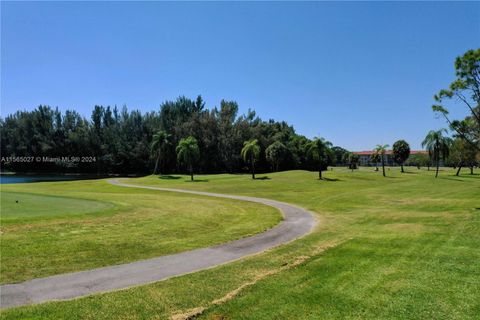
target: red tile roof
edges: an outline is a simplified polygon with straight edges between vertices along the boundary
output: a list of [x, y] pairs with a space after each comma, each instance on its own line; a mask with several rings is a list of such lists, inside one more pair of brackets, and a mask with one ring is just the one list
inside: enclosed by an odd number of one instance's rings
[[[352, 152], [355, 154], [360, 155], [371, 155], [376, 151], [360, 151], [356, 152]], [[428, 154], [428, 152], [424, 150], [413, 150], [409, 153], [412, 155], [419, 154]], [[387, 154], [388, 155], [393, 153], [393, 151], [391, 150], [386, 150], [385, 154]]]

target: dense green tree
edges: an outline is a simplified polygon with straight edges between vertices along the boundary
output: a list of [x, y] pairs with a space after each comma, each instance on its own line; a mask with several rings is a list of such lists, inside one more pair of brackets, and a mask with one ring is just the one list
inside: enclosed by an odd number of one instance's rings
[[267, 147], [265, 152], [267, 161], [269, 161], [272, 165], [274, 171], [278, 171], [280, 163], [284, 160], [286, 156], [288, 151], [285, 145], [279, 141], [275, 141]]
[[260, 154], [260, 147], [257, 139], [252, 139], [254, 140], [245, 141], [243, 147], [241, 151], [241, 155], [244, 161], [250, 163], [252, 178], [253, 179], [255, 179], [255, 163], [257, 160]]
[[171, 135], [166, 132], [162, 130], [161, 130], [156, 133], [153, 136], [151, 147], [152, 152], [155, 156], [156, 160], [154, 169], [153, 174], [157, 174], [157, 170], [159, 165], [160, 160], [166, 147], [170, 144], [169, 140], [171, 136]]
[[306, 149], [310, 140], [304, 136], [294, 135], [290, 138], [288, 145], [289, 152], [293, 163], [293, 168], [305, 168], [307, 163]]
[[435, 178], [439, 177], [438, 176], [440, 162], [443, 158], [444, 161], [449, 154], [452, 139], [443, 135], [443, 134], [447, 132], [444, 128], [436, 131], [432, 130], [428, 133], [422, 143], [422, 147], [425, 147], [429, 153], [430, 159], [431, 157], [432, 162], [436, 164], [436, 171]]
[[335, 146], [331, 148], [335, 155], [335, 164], [336, 166], [345, 165], [346, 163], [344, 159], [344, 155], [348, 153], [349, 153], [349, 151], [343, 148], [338, 146]]
[[180, 140], [176, 148], [177, 156], [178, 161], [183, 164], [188, 168], [191, 178], [192, 182], [194, 178], [194, 164], [198, 159], [200, 155], [200, 152], [197, 140], [194, 137], [190, 136]]
[[[223, 164], [224, 168], [227, 172], [233, 172], [240, 162], [239, 154], [238, 150], [241, 149], [244, 139], [249, 137], [242, 136], [240, 132], [244, 133], [250, 129], [249, 125], [245, 125], [239, 120], [237, 121], [238, 106], [237, 102], [222, 100], [220, 104], [220, 110], [214, 110], [218, 125], [218, 153]], [[239, 126], [244, 126], [243, 130], [239, 130]]]
[[403, 166], [406, 160], [409, 158], [410, 154], [410, 147], [408, 143], [404, 140], [397, 140], [393, 145], [392, 151], [393, 153], [393, 158], [396, 163], [400, 164], [402, 173], [404, 172], [404, 168]]
[[322, 171], [326, 170], [329, 164], [333, 163], [334, 153], [331, 149], [332, 144], [324, 139], [322, 138], [315, 138], [307, 145], [307, 154], [317, 168], [319, 175], [319, 179], [322, 179]]
[[382, 166], [382, 173], [384, 177], [386, 176], [385, 169], [385, 154], [389, 145], [387, 144], [383, 145], [377, 145], [374, 151], [380, 155], [381, 162]]

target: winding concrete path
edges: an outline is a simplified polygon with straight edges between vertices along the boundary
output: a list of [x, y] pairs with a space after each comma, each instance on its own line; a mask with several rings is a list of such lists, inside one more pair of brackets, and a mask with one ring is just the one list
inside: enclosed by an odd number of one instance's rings
[[205, 192], [155, 187], [133, 185], [120, 182], [116, 180], [108, 180], [108, 182], [117, 186], [148, 189], [164, 191], [186, 193], [207, 196], [226, 198], [259, 203], [271, 206], [280, 209], [284, 215], [284, 219], [279, 225], [260, 234], [219, 245], [130, 263], [35, 279], [15, 284], [0, 285], [0, 307], [5, 308], [45, 302], [53, 300], [64, 300], [89, 295], [95, 293], [109, 291], [131, 287], [167, 279], [171, 277], [182, 275], [210, 268], [236, 260], [294, 240], [309, 233], [316, 224], [316, 220], [311, 213], [302, 208], [278, 201], [253, 197], [220, 194]]

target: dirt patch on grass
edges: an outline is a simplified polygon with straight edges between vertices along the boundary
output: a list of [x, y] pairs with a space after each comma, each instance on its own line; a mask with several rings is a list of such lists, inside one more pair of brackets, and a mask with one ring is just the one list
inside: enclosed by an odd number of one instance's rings
[[245, 289], [254, 285], [259, 281], [282, 272], [296, 267], [304, 263], [313, 257], [339, 245], [351, 239], [340, 241], [326, 243], [316, 247], [312, 251], [309, 255], [304, 255], [296, 257], [293, 261], [283, 264], [281, 267], [269, 270], [255, 275], [253, 279], [242, 284], [238, 287], [219, 298], [212, 301], [205, 306], [201, 306], [183, 311], [176, 312], [169, 318], [172, 320], [191, 320], [204, 313], [210, 307], [223, 304], [233, 299], [241, 293]]
[[420, 233], [424, 232], [426, 228], [423, 224], [413, 223], [390, 223], [392, 224], [388, 224], [384, 225], [384, 229], [385, 228], [392, 231], [399, 232], [416, 233]]
[[176, 314], [171, 316], [170, 320], [180, 320], [191, 319], [203, 313], [205, 309], [204, 307], [198, 307], [189, 310], [185, 312]]

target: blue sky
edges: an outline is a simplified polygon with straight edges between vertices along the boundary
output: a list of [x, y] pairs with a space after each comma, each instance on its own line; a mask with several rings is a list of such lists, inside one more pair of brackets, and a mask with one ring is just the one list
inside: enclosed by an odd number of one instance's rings
[[[433, 94], [450, 83], [454, 77], [453, 62], [456, 56], [480, 45], [480, 3], [412, 2], [335, 2], [260, 2], [256, 3], [196, 2], [165, 3], [151, 2], [53, 2], [43, 3], [21, 2], [1, 2], [1, 116], [23, 109], [30, 110], [41, 104], [73, 109], [88, 117], [94, 104], [126, 106], [144, 111], [158, 110], [160, 103], [184, 95], [194, 98], [201, 93], [210, 108], [218, 105], [222, 98], [238, 101], [241, 113], [252, 107], [264, 119], [287, 120], [299, 133], [311, 137], [321, 135], [334, 143], [352, 150], [369, 149], [380, 143], [392, 144], [396, 139], [403, 138], [417, 148], [428, 130], [446, 126], [443, 120], [436, 118], [430, 109]], [[466, 114], [462, 107], [452, 113], [458, 117]]]

